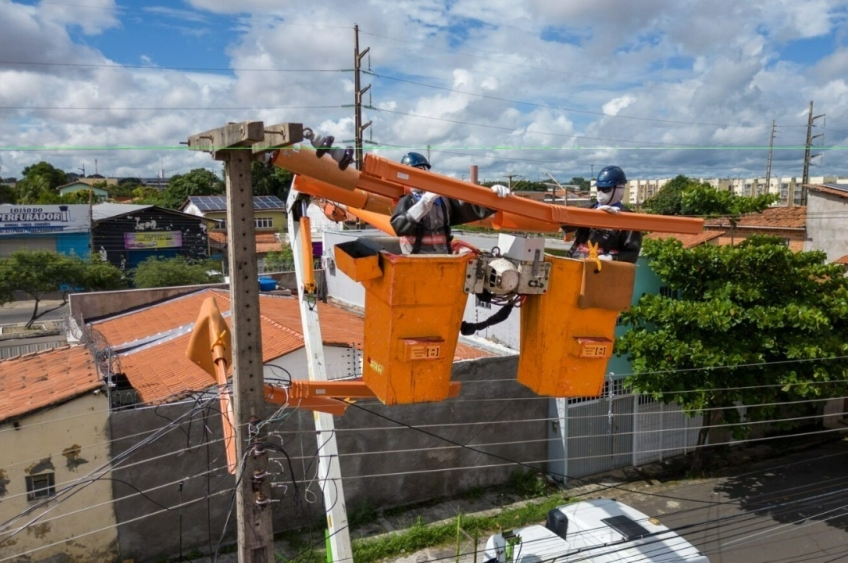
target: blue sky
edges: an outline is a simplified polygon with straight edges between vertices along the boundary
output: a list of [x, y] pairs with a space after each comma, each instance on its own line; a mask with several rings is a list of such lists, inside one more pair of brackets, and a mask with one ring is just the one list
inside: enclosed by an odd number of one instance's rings
[[25, 166], [44, 160], [71, 172], [79, 167], [119, 176], [171, 175], [199, 167], [218, 169], [208, 155], [186, 152], [181, 145], [189, 136], [234, 121], [299, 122], [340, 139], [353, 138], [353, 25], [360, 25], [360, 48], [370, 47], [362, 83], [372, 85], [363, 119], [374, 121], [369, 132], [376, 153], [398, 160], [409, 148], [429, 153], [435, 169], [462, 178], [475, 163], [483, 179], [586, 176], [608, 164], [620, 164], [631, 178], [764, 176], [772, 121], [777, 125], [772, 176], [800, 176], [809, 102], [813, 100], [824, 154], [812, 167], [812, 175], [848, 175], [848, 25], [848, 0], [793, 1], [603, 0], [376, 1], [178, 0], [155, 2], [111, 0], [63, 0], [39, 2], [0, 0], [0, 176], [17, 176]]

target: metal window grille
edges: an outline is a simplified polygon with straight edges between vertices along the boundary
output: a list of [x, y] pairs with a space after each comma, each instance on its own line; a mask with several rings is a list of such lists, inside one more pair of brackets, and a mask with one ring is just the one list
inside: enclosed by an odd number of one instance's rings
[[55, 480], [54, 473], [50, 472], [30, 476], [26, 476], [27, 500], [30, 501], [51, 497], [55, 495]]

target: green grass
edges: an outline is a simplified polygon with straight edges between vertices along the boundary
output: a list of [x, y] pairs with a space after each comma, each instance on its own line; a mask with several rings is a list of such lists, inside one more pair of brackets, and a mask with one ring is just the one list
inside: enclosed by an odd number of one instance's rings
[[[420, 520], [407, 530], [376, 539], [361, 539], [353, 542], [354, 560], [358, 563], [367, 563], [404, 555], [423, 549], [454, 543], [456, 538], [456, 523], [452, 522], [426, 525]], [[469, 534], [483, 536], [506, 529], [510, 529], [544, 521], [549, 510], [568, 502], [562, 495], [558, 494], [519, 508], [504, 510], [493, 516], [476, 516], [462, 515], [462, 528]]]

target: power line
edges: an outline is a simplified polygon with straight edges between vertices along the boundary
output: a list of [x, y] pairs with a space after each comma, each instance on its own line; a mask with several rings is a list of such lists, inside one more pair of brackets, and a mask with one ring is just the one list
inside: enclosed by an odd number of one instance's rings
[[123, 64], [111, 63], [83, 63], [59, 62], [22, 61], [0, 60], [0, 65], [28, 66], [41, 67], [71, 67], [94, 68], [110, 68], [133, 69], [152, 70], [156, 71], [163, 70], [173, 70], [189, 72], [212, 72], [216, 71], [227, 72], [259, 72], [266, 73], [270, 72], [291, 73], [340, 73], [351, 72], [351, 69], [296, 69], [228, 67], [177, 67]]
[[580, 114], [599, 116], [607, 118], [613, 118], [679, 125], [699, 125], [726, 128], [762, 128], [768, 126], [764, 125], [747, 126], [736, 123], [731, 124], [723, 123], [699, 122], [676, 120], [667, 120], [654, 118], [631, 116], [592, 111], [518, 100], [448, 88], [387, 75], [370, 71], [364, 71], [378, 78], [444, 91], [497, 101], [542, 108], [563, 111]]

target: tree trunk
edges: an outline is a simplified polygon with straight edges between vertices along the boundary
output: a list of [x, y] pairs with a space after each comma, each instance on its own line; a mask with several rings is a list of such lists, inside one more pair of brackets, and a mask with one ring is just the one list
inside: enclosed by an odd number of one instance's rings
[[692, 472], [699, 472], [702, 470], [705, 454], [704, 449], [708, 439], [711, 428], [713, 416], [713, 410], [705, 410], [702, 421], [702, 426], [699, 430], [696, 446], [693, 456], [691, 468]]
[[25, 329], [28, 330], [31, 328], [38, 315], [38, 311], [40, 299], [35, 299], [34, 302], [35, 302], [34, 309], [32, 315], [30, 319], [25, 326]]

